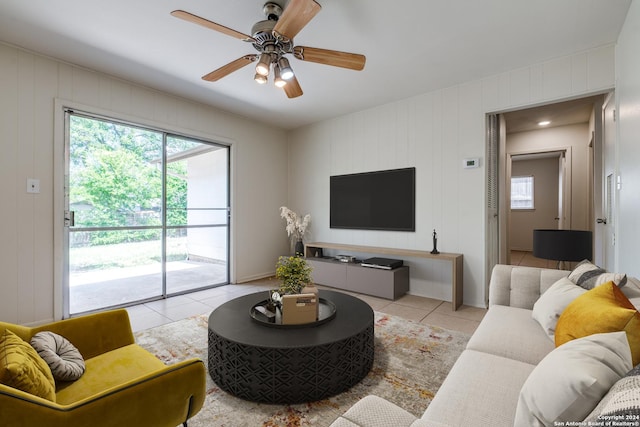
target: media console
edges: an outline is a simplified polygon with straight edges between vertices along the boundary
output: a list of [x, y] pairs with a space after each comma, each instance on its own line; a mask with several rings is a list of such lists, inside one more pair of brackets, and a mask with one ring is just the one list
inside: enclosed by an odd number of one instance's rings
[[425, 251], [352, 245], [318, 242], [305, 244], [305, 256], [313, 269], [313, 278], [316, 283], [350, 291], [357, 292], [389, 299], [396, 299], [406, 293], [409, 289], [409, 270], [407, 266], [389, 270], [364, 267], [357, 263], [346, 263], [335, 260], [315, 256], [319, 249], [328, 249], [343, 252], [368, 253], [385, 256], [389, 255], [407, 258], [420, 258], [440, 260], [450, 262], [452, 271], [452, 307], [454, 311], [462, 305], [463, 297], [463, 255], [454, 253], [443, 253], [435, 254]]

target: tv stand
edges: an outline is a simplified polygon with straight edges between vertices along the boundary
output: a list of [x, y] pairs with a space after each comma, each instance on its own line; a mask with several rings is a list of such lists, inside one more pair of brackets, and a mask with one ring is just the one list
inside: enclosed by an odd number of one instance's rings
[[[382, 274], [406, 269], [407, 279], [406, 289], [402, 291], [403, 284], [396, 290], [394, 284], [395, 279], [391, 277], [386, 278], [387, 285], [379, 285], [387, 288], [386, 295], [393, 295], [393, 297], [386, 296], [383, 298], [394, 299], [408, 291], [408, 267], [403, 267], [393, 270], [382, 270], [365, 267], [352, 263], [346, 263], [314, 257], [318, 249], [329, 249], [341, 252], [370, 253], [380, 255], [391, 255], [409, 258], [422, 258], [446, 261], [451, 263], [452, 273], [452, 310], [457, 310], [463, 303], [463, 255], [455, 253], [445, 253], [433, 254], [427, 251], [404, 249], [375, 247], [319, 242], [305, 244], [305, 256], [319, 274], [323, 276], [323, 281], [331, 282], [322, 284], [342, 289], [365, 293], [369, 288], [364, 283], [360, 283], [360, 279], [347, 281], [346, 267], [350, 266], [371, 271], [363, 273], [368, 277], [361, 278], [370, 282], [378, 272], [381, 276], [377, 278], [382, 280]], [[330, 267], [333, 265], [340, 266], [346, 270], [344, 274], [337, 268]]]

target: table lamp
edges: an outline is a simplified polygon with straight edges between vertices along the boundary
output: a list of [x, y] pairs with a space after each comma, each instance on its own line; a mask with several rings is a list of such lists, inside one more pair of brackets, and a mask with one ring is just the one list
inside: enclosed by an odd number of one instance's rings
[[539, 258], [559, 261], [557, 267], [560, 268], [561, 264], [566, 261], [573, 262], [581, 261], [585, 259], [592, 260], [592, 231], [574, 230], [544, 229], [534, 229], [533, 234], [533, 255]]

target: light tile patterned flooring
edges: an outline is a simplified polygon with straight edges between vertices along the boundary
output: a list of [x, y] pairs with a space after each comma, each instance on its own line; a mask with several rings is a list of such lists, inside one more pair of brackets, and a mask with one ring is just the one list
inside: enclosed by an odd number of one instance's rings
[[[278, 282], [273, 278], [269, 278], [241, 284], [233, 284], [134, 306], [127, 309], [129, 313], [134, 332], [168, 323], [198, 314], [208, 314], [214, 309], [226, 301], [246, 294], [278, 288]], [[395, 301], [388, 300], [356, 293], [350, 293], [365, 301], [371, 306], [373, 310], [436, 326], [472, 334], [486, 313], [486, 309], [466, 306], [461, 307], [456, 311], [452, 311], [450, 302], [410, 295], [406, 295]], [[557, 262], [534, 257], [531, 252], [521, 251], [511, 251], [511, 265], [517, 265], [547, 268], [557, 268]]]
[[[134, 331], [138, 331], [168, 323], [198, 314], [207, 314], [220, 305], [229, 300], [246, 294], [278, 288], [278, 282], [272, 278], [241, 284], [233, 284], [210, 289], [134, 306], [127, 308]], [[452, 311], [451, 303], [439, 300], [410, 295], [406, 295], [394, 301], [379, 298], [355, 293], [349, 293], [369, 303], [373, 310], [448, 329], [460, 331], [470, 334], [474, 332], [476, 328], [486, 313], [486, 309], [464, 306], [460, 307], [457, 311]]]
[[511, 250], [511, 260], [510, 264], [513, 265], [534, 267], [549, 268], [553, 269], [557, 268], [557, 261], [549, 260], [538, 258], [533, 256], [532, 252], [528, 251], [521, 251]]

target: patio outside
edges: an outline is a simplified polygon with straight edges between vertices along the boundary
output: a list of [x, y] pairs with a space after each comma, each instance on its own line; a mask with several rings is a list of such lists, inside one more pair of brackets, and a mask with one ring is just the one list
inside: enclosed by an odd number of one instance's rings
[[[91, 247], [82, 247], [71, 249], [70, 257], [75, 267], [69, 276], [70, 313], [74, 314], [97, 310], [108, 307], [129, 305], [144, 300], [162, 297], [162, 264], [158, 259], [157, 242], [135, 242]], [[186, 237], [170, 240], [180, 240], [181, 244], [174, 241], [167, 245], [175, 250], [167, 254], [166, 275], [168, 294], [179, 294], [192, 290], [226, 284], [228, 275], [226, 262], [219, 260], [206, 260], [190, 259], [184, 251], [180, 251], [186, 244]]]

